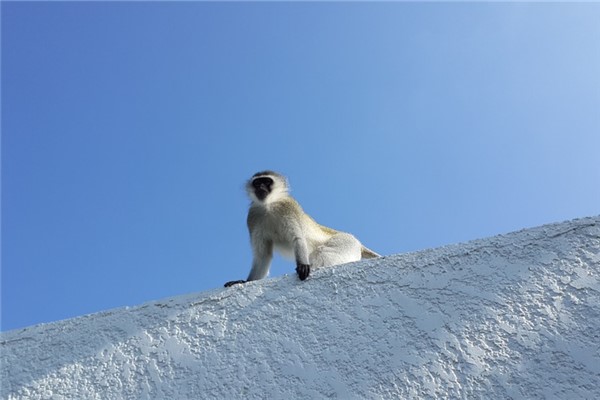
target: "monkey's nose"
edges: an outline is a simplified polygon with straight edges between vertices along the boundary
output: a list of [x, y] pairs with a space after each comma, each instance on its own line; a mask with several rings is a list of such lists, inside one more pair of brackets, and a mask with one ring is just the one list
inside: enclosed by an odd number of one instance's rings
[[261, 189], [257, 189], [256, 192], [255, 192], [258, 199], [263, 200], [265, 199], [268, 193], [266, 190]]

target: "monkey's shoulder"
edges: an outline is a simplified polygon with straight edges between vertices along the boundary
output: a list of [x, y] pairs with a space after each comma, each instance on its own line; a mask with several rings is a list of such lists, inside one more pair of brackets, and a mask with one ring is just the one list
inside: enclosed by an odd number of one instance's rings
[[270, 206], [270, 210], [272, 214], [280, 216], [298, 216], [304, 213], [303, 209], [297, 201], [293, 198], [288, 196], [279, 200], [275, 202]]
[[258, 205], [252, 205], [249, 210], [247, 220], [248, 226], [251, 227], [256, 226], [262, 223], [274, 223], [278, 221], [282, 222], [289, 219], [299, 220], [304, 213], [300, 205], [291, 197], [286, 197], [266, 206]]

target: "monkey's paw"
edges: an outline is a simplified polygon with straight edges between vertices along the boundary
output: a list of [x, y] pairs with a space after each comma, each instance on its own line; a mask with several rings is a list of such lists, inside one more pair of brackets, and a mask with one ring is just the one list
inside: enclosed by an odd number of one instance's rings
[[309, 276], [310, 272], [310, 265], [304, 264], [297, 264], [296, 273], [297, 271], [300, 280], [304, 280]]
[[246, 281], [244, 280], [237, 280], [233, 281], [230, 281], [224, 284], [224, 287], [230, 287], [234, 285], [239, 284], [246, 283]]

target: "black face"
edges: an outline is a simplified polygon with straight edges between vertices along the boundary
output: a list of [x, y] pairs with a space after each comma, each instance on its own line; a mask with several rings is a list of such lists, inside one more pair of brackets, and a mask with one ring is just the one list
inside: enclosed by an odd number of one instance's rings
[[274, 182], [272, 178], [266, 177], [255, 178], [252, 182], [252, 186], [253, 186], [256, 197], [261, 201], [265, 199], [271, 191]]

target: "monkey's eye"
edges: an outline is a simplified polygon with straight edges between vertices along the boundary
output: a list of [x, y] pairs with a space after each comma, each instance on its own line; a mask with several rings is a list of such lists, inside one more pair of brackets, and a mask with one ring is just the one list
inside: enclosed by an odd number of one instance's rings
[[264, 185], [270, 188], [273, 183], [273, 181], [271, 178], [265, 177], [261, 177], [263, 178], [258, 178], [253, 181], [252, 183], [255, 188], [258, 188]]

